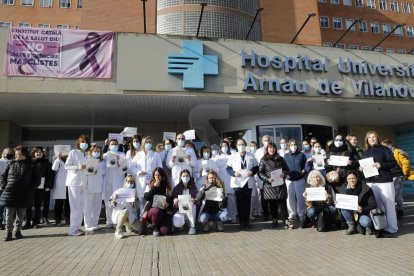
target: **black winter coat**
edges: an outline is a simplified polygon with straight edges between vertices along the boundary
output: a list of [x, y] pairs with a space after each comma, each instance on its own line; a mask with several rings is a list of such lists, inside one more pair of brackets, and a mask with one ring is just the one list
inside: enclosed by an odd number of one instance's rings
[[3, 192], [0, 198], [0, 206], [18, 208], [26, 208], [32, 205], [34, 190], [38, 187], [34, 185], [39, 182], [38, 176], [34, 173], [35, 167], [32, 160], [26, 159], [27, 160], [15, 161], [11, 161], [7, 167], [1, 178], [1, 182], [0, 187], [3, 191]]
[[[271, 172], [278, 169], [282, 169], [282, 172], [287, 176], [289, 172], [289, 168], [286, 163], [286, 162], [281, 156], [277, 155], [273, 156], [275, 157], [266, 156], [260, 160], [258, 176], [263, 182], [263, 184], [269, 187], [272, 185], [266, 180], [271, 177]], [[275, 191], [277, 195], [277, 199], [286, 199], [287, 197], [287, 189], [286, 184], [283, 185], [274, 187]]]
[[361, 206], [363, 215], [369, 216], [369, 212], [377, 207], [375, 197], [371, 188], [364, 182], [360, 181], [356, 185], [355, 189], [347, 189], [347, 183], [343, 184], [339, 189], [339, 193], [342, 194], [353, 195], [357, 195], [358, 197], [358, 205]]
[[325, 168], [327, 172], [333, 171], [334, 170], [338, 170], [338, 171], [340, 178], [340, 183], [344, 183], [346, 179], [345, 179], [347, 171], [352, 170], [357, 170], [359, 165], [357, 160], [356, 157], [358, 155], [356, 151], [351, 148], [352, 146], [346, 141], [345, 140], [342, 146], [338, 148], [332, 143], [329, 148], [327, 154], [327, 160], [329, 160], [331, 155], [336, 156], [345, 156], [349, 157], [349, 160], [351, 160], [351, 164], [345, 167], [339, 167], [330, 165], [326, 165]]
[[35, 167], [35, 171], [37, 183], [33, 183], [37, 188], [41, 183], [41, 178], [45, 178], [44, 188], [47, 188], [52, 189], [54, 185], [54, 181], [55, 173], [52, 169], [52, 165], [49, 161], [48, 159], [44, 158], [40, 159], [33, 159], [33, 160]]
[[389, 148], [382, 145], [374, 145], [373, 147], [371, 146], [364, 152], [363, 157], [366, 158], [373, 157], [374, 162], [378, 162], [382, 166], [378, 170], [380, 175], [371, 177], [366, 179], [366, 182], [371, 183], [378, 183], [393, 182], [393, 177], [391, 173], [391, 169], [397, 166], [394, 156], [392, 152]]

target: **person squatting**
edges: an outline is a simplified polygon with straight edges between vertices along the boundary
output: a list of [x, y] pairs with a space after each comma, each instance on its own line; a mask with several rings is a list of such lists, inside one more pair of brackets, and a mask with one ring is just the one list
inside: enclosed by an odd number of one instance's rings
[[[175, 141], [168, 139], [155, 146], [151, 137], [134, 136], [120, 145], [116, 139], [106, 140], [104, 146], [92, 145], [88, 137], [80, 135], [68, 155], [57, 154], [52, 165], [48, 160], [42, 147], [35, 147], [31, 153], [23, 146], [4, 149], [0, 163], [1, 182], [0, 187], [0, 216], [1, 226], [5, 231], [4, 241], [23, 238], [22, 229], [37, 228], [40, 224], [50, 224], [48, 217], [50, 196], [54, 201], [54, 218], [56, 226], [68, 225], [68, 236], [79, 236], [102, 229], [99, 223], [102, 201], [105, 207], [106, 229], [115, 229], [114, 237], [121, 240], [125, 233], [151, 234], [156, 237], [186, 230], [190, 236], [200, 231], [224, 231], [226, 224], [237, 224], [242, 231], [252, 228], [251, 222], [260, 217], [265, 221], [271, 221], [271, 228], [281, 227], [288, 229], [312, 227], [319, 231], [342, 229], [347, 236], [357, 233], [379, 237], [395, 237], [398, 230], [397, 220], [403, 217], [402, 188], [404, 181], [414, 179], [408, 156], [405, 152], [394, 147], [389, 139], [381, 140], [377, 131], [368, 131], [365, 137], [365, 150], [359, 147], [355, 136], [338, 134], [324, 146], [315, 138], [300, 142], [293, 139], [280, 139], [277, 146], [268, 135], [262, 136], [260, 148], [254, 140], [248, 144], [242, 139], [232, 140], [225, 138], [219, 145], [203, 146], [197, 151], [193, 143], [186, 140], [184, 134], [178, 134]], [[354, 208], [336, 208], [338, 194], [355, 197], [357, 203]], [[382, 229], [376, 229], [371, 212], [377, 209], [384, 213], [386, 221]], [[378, 173], [366, 177], [362, 161], [372, 157], [369, 167]], [[312, 195], [317, 189], [320, 193], [318, 199]]]

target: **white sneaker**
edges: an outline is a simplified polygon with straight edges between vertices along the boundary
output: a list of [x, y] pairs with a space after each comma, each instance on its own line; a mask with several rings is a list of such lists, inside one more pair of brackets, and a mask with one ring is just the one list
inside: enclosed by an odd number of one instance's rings
[[85, 230], [88, 231], [95, 231], [100, 230], [100, 226], [94, 226], [92, 227], [85, 227]]
[[107, 229], [110, 229], [115, 228], [115, 225], [112, 223], [107, 223], [106, 226]]
[[114, 235], [116, 239], [122, 239], [124, 236], [122, 231], [121, 228], [116, 228]]
[[191, 227], [189, 230], [188, 234], [191, 235], [195, 235], [196, 233], [196, 228], [195, 227]]
[[69, 235], [72, 236], [81, 236], [85, 234], [84, 231], [83, 231], [79, 229], [77, 230], [75, 232], [67, 234]]

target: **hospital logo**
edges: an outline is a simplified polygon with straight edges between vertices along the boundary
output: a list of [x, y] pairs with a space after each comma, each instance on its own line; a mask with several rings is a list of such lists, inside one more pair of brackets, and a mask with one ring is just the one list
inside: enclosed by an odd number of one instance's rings
[[204, 89], [204, 75], [218, 75], [218, 57], [216, 56], [203, 54], [203, 43], [199, 41], [183, 41], [182, 53], [178, 54], [168, 54], [168, 74], [183, 74], [183, 88], [188, 89]]

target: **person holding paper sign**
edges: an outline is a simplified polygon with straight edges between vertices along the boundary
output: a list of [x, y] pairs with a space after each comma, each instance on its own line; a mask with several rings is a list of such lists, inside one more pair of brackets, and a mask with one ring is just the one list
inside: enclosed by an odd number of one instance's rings
[[395, 208], [395, 192], [391, 170], [393, 168], [397, 165], [392, 152], [389, 148], [380, 144], [380, 138], [377, 132], [373, 131], [368, 131], [365, 137], [365, 142], [366, 150], [363, 155], [363, 158], [373, 157], [374, 162], [373, 166], [378, 169], [379, 175], [370, 177], [365, 180], [372, 189], [379, 208], [385, 211], [388, 225], [380, 234], [386, 237], [395, 237], [398, 230], [397, 220]]
[[255, 156], [251, 153], [246, 151], [246, 143], [244, 139], [238, 139], [236, 144], [237, 146], [238, 152], [232, 153], [227, 163], [227, 172], [231, 177], [230, 186], [235, 190], [237, 210], [239, 217], [240, 228], [251, 228], [250, 221], [251, 193], [254, 186], [254, 176], [258, 170], [258, 165]]
[[106, 172], [105, 165], [102, 154], [102, 149], [99, 145], [94, 145], [88, 152], [88, 159], [91, 158], [96, 162], [94, 167], [87, 167], [87, 171], [85, 184], [84, 189], [85, 195], [84, 216], [84, 220], [85, 230], [90, 231], [95, 231], [99, 229], [98, 225], [101, 208], [103, 187], [104, 183], [104, 177]]
[[182, 170], [186, 169], [193, 174], [193, 168], [195, 167], [197, 159], [194, 150], [190, 148], [185, 148], [185, 138], [183, 134], [178, 134], [176, 142], [177, 142], [177, 146], [172, 149], [168, 154], [167, 159], [167, 165], [171, 168], [172, 178], [172, 183], [174, 183], [174, 186], [178, 184], [180, 180], [180, 174]]
[[103, 199], [105, 203], [106, 216], [106, 220], [107, 228], [114, 228], [115, 226], [112, 220], [113, 207], [111, 205], [109, 200], [114, 191], [122, 187], [123, 185], [125, 174], [128, 168], [125, 157], [124, 153], [118, 151], [118, 142], [115, 138], [109, 141], [109, 151], [104, 154], [104, 162], [106, 165], [106, 174], [104, 183], [103, 194]]
[[[150, 202], [149, 209], [146, 216], [145, 216], [148, 220], [153, 226], [153, 236], [157, 237], [161, 235], [167, 235], [171, 233], [171, 229], [172, 219], [168, 209], [172, 205], [171, 194], [171, 189], [167, 178], [163, 169], [160, 167], [155, 169], [152, 175], [152, 178], [144, 194], [144, 199]], [[155, 195], [163, 196], [166, 203], [162, 207], [164, 208], [152, 207]], [[143, 225], [142, 228], [144, 229], [146, 221], [143, 221]]]
[[140, 150], [136, 155], [133, 160], [131, 164], [131, 168], [132, 174], [136, 175], [137, 182], [137, 186], [136, 186], [138, 197], [140, 204], [140, 209], [143, 210], [145, 205], [144, 192], [147, 186], [151, 180], [153, 172], [155, 168], [162, 167], [162, 163], [160, 158], [158, 154], [152, 150], [152, 138], [148, 136], [142, 139], [142, 144]]
[[199, 191], [197, 195], [196, 201], [202, 203], [200, 210], [199, 221], [202, 223], [204, 232], [209, 231], [211, 222], [215, 222], [218, 231], [224, 231], [223, 223], [228, 220], [227, 211], [227, 201], [225, 195], [225, 189], [224, 184], [218, 176], [218, 174], [214, 171], [210, 171], [208, 174], [203, 186]]
[[[334, 193], [333, 188], [325, 183], [325, 179], [323, 175], [317, 170], [312, 170], [309, 174], [307, 180], [308, 185], [308, 189], [302, 194], [305, 199], [305, 204], [307, 205], [306, 214], [307, 221], [308, 221], [312, 224], [317, 226], [317, 231], [324, 232], [328, 230], [330, 225], [333, 221], [336, 214], [336, 209], [334, 205]], [[323, 194], [323, 200], [314, 200], [308, 195], [307, 191], [310, 192], [309, 188], [312, 189], [321, 187], [324, 189]], [[302, 227], [306, 227], [306, 223], [304, 220], [302, 223]]]
[[321, 171], [322, 175], [326, 176], [326, 172], [325, 165], [326, 154], [323, 154], [321, 145], [319, 142], [315, 142], [313, 145], [312, 151], [312, 155], [309, 159], [308, 157], [305, 167], [305, 171], [309, 172], [315, 169]]
[[195, 166], [193, 175], [196, 180], [196, 185], [197, 189], [200, 189], [203, 185], [208, 172], [212, 170], [217, 172], [218, 170], [217, 166], [214, 160], [211, 159], [211, 151], [209, 147], [208, 146], [205, 146], [201, 147], [200, 152], [201, 159], [197, 160], [196, 166]]
[[[195, 222], [196, 220], [196, 205], [194, 204], [197, 196], [197, 189], [189, 171], [187, 170], [183, 170], [180, 175], [180, 180], [179, 184], [175, 186], [172, 192], [173, 204], [173, 213], [174, 211], [173, 220], [173, 226], [177, 228], [182, 228], [185, 224], [188, 220], [190, 227], [188, 234], [192, 235], [196, 234]], [[181, 196], [190, 197], [190, 200], [183, 205], [179, 201]], [[184, 213], [179, 211], [183, 208]]]
[[369, 212], [377, 207], [377, 206], [374, 194], [371, 188], [366, 184], [359, 179], [358, 174], [354, 171], [349, 171], [346, 176], [347, 182], [342, 185], [339, 190], [340, 194], [344, 194], [349, 195], [358, 196], [358, 210], [355, 211], [351, 210], [341, 209], [341, 213], [343, 217], [348, 225], [348, 228], [345, 232], [346, 235], [351, 235], [356, 233], [357, 231], [362, 234], [373, 235], [373, 226], [372, 221], [370, 217]]
[[70, 226], [68, 232], [69, 235], [74, 236], [79, 236], [85, 233], [80, 229], [84, 215], [83, 216], [84, 205], [84, 190], [83, 186], [85, 185], [86, 177], [86, 162], [87, 158], [86, 153], [90, 146], [90, 141], [88, 136], [80, 135], [77, 140], [73, 150], [71, 150], [66, 161], [65, 166], [67, 173], [66, 186], [68, 186], [68, 191], [70, 207]]
[[295, 139], [291, 139], [289, 142], [289, 147], [290, 151], [285, 154], [284, 158], [289, 168], [289, 173], [286, 180], [287, 190], [288, 194], [287, 205], [289, 216], [287, 226], [288, 224], [289, 229], [294, 229], [295, 227], [296, 216], [298, 215], [302, 224], [305, 219], [305, 205], [304, 201], [303, 194], [305, 190], [305, 178], [306, 174], [305, 169], [306, 158], [304, 154], [298, 149], [297, 143]]
[[288, 175], [289, 169], [285, 161], [282, 157], [277, 154], [277, 147], [273, 142], [269, 142], [267, 146], [264, 150], [264, 155], [260, 162], [259, 167], [258, 176], [263, 183], [263, 199], [270, 204], [270, 207], [272, 219], [272, 226], [273, 228], [277, 227], [278, 223], [278, 218], [284, 222], [288, 219], [287, 210], [287, 206], [286, 202], [287, 196], [287, 189], [285, 183], [275, 186], [271, 184], [275, 182], [275, 180], [271, 178], [272, 171], [281, 169], [281, 174], [277, 177], [284, 178]]
[[111, 197], [111, 199], [114, 209], [112, 220], [116, 223], [116, 229], [114, 234], [115, 238], [120, 239], [124, 237], [122, 230], [122, 227], [125, 226], [127, 232], [131, 232], [134, 231], [139, 232], [141, 229], [141, 224], [138, 219], [136, 206], [137, 204], [136, 191], [135, 187], [136, 183], [134, 175], [128, 175], [125, 179], [123, 188], [117, 189]]
[[56, 226], [60, 226], [64, 225], [62, 222], [62, 211], [64, 211], [65, 217], [65, 224], [69, 226], [70, 216], [70, 211], [68, 193], [68, 188], [65, 184], [67, 175], [67, 172], [65, 168], [65, 163], [68, 156], [63, 155], [63, 156], [59, 153], [57, 157], [54, 161], [52, 165], [52, 170], [55, 171], [55, 175], [54, 184], [51, 195], [53, 199], [55, 199], [54, 213], [54, 217]]
[[173, 187], [174, 185], [172, 178], [171, 169], [168, 165], [167, 160], [168, 155], [171, 150], [175, 147], [175, 143], [173, 140], [169, 139], [165, 139], [164, 142], [164, 153], [166, 154], [162, 154], [165, 156], [160, 155], [161, 163], [162, 161], [162, 166], [170, 182], [170, 186]]

